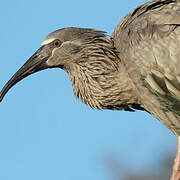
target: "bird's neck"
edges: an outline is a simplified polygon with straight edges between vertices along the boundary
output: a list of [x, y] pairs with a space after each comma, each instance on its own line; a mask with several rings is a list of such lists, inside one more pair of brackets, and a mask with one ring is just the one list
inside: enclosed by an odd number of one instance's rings
[[92, 49], [87, 49], [85, 53], [85, 59], [75, 63], [70, 67], [72, 67], [69, 73], [72, 83], [75, 96], [76, 96], [80, 99], [85, 103], [93, 108], [102, 109], [108, 109], [127, 110], [132, 111], [131, 107], [135, 107], [138, 103], [138, 99], [135, 94], [133, 88], [132, 84], [129, 78], [124, 66], [118, 57], [116, 50], [112, 46], [108, 44], [108, 46], [104, 46], [104, 44], [101, 48], [94, 46], [90, 48]]
[[[96, 65], [89, 64], [88, 69], [86, 66], [87, 64], [83, 66], [83, 63], [81, 66], [77, 66], [78, 72], [77, 70], [70, 72], [70, 76], [73, 86], [74, 94], [86, 104], [93, 108], [102, 109], [108, 109], [127, 110], [131, 111], [131, 107], [132, 107], [138, 104], [138, 100], [135, 94], [130, 81], [124, 67], [115, 65], [114, 63], [108, 64], [108, 62], [102, 61], [98, 61], [100, 62], [95, 61]], [[90, 69], [95, 65], [96, 69]]]

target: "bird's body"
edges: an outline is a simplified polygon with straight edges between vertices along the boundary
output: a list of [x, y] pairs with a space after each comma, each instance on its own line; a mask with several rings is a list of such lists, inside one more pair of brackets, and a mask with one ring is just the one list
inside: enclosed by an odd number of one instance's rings
[[149, 2], [137, 8], [124, 19], [116, 28], [113, 35], [114, 44], [119, 53], [119, 56], [126, 68], [128, 74], [134, 86], [140, 105], [169, 127], [174, 132], [178, 135], [180, 135], [180, 49], [179, 51], [180, 43], [180, 1], [170, 0], [160, 0]]
[[93, 108], [102, 109], [110, 109], [132, 111], [135, 109], [148, 111], [163, 123], [177, 135], [180, 136], [180, 0], [155, 0], [138, 7], [124, 18], [116, 27], [111, 38], [102, 31], [98, 31], [93, 29], [81, 28], [66, 28], [55, 31], [46, 37], [42, 44], [43, 45], [18, 71], [8, 82], [0, 93], [0, 101], [9, 89], [20, 80], [29, 75], [42, 69], [59, 67], [68, 73], [73, 85], [74, 94], [84, 102]]

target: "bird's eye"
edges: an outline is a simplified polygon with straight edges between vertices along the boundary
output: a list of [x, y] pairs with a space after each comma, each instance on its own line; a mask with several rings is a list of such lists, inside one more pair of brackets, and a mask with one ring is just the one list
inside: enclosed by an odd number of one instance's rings
[[55, 47], [59, 47], [62, 43], [59, 39], [56, 39], [56, 41], [55, 39], [53, 43]]

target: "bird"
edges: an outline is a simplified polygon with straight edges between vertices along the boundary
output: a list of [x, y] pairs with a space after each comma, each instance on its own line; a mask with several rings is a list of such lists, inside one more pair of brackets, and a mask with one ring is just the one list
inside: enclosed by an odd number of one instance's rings
[[73, 27], [61, 28], [49, 34], [43, 41], [40, 47], [11, 78], [5, 85], [0, 93], [0, 103], [9, 89], [21, 80], [34, 73], [49, 68], [59, 68], [64, 70], [68, 74], [73, 86], [74, 95], [90, 107], [97, 109], [102, 109], [121, 110], [133, 112], [137, 110], [146, 111], [158, 119], [178, 137], [178, 149], [173, 168], [171, 180], [180, 180], [180, 0], [154, 0], [145, 3], [137, 7], [126, 16], [120, 22], [115, 28], [111, 36], [104, 31], [88, 28]]

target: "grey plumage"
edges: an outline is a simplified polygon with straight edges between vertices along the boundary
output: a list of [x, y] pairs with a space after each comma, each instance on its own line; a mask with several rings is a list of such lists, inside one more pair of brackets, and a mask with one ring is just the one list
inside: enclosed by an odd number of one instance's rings
[[124, 63], [131, 79], [135, 87], [137, 96], [139, 93], [139, 98], [144, 108], [148, 110], [177, 134], [180, 135], [180, 98], [179, 94], [180, 90], [180, 53], [179, 49], [180, 45], [180, 12], [179, 14], [180, 6], [180, 0], [160, 0], [158, 1], [152, 1], [138, 7], [123, 20], [116, 28], [113, 35], [115, 46], [118, 49], [120, 58]]

